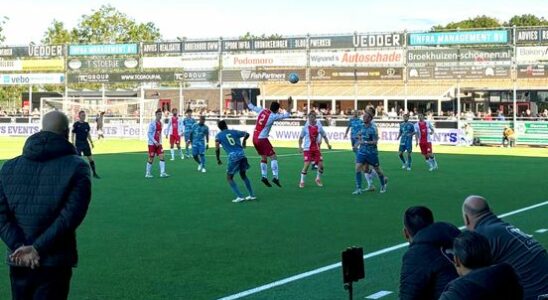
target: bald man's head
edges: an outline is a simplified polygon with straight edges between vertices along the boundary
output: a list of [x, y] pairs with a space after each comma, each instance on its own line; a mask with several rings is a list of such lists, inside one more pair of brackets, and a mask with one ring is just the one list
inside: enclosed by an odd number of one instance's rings
[[46, 114], [45, 114], [42, 120], [42, 131], [46, 131], [54, 133], [65, 136], [68, 140], [69, 122], [67, 116], [63, 113], [59, 111], [52, 111]]
[[469, 230], [473, 230], [479, 218], [488, 213], [491, 212], [490, 208], [485, 198], [477, 195], [472, 195], [467, 197], [464, 201], [463, 206], [463, 216], [465, 224]]

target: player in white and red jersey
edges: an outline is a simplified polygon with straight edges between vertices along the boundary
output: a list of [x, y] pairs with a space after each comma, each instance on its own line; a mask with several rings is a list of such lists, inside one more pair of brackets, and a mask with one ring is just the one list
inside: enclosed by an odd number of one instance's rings
[[316, 119], [316, 114], [312, 111], [308, 116], [308, 120], [301, 132], [299, 139], [299, 151], [303, 152], [304, 160], [304, 165], [301, 173], [301, 177], [299, 185], [300, 188], [304, 188], [305, 183], [304, 181], [309, 167], [312, 162], [316, 163], [317, 169], [316, 184], [321, 187], [323, 185], [321, 181], [321, 176], [323, 173], [324, 168], [323, 163], [323, 158], [320, 151], [321, 138], [324, 139], [329, 149], [331, 149], [327, 136], [320, 121]]
[[176, 145], [180, 155], [181, 159], [184, 159], [184, 155], [180, 145], [180, 140], [183, 133], [184, 125], [183, 120], [178, 118], [178, 112], [175, 107], [172, 111], [172, 116], [169, 120], [168, 124], [166, 127], [166, 139], [169, 135], [170, 146], [171, 158], [172, 161], [175, 160], [174, 145]]
[[[267, 178], [267, 173], [268, 169], [267, 164], [269, 157], [271, 160], [271, 168], [273, 176], [272, 180], [276, 185], [280, 187], [278, 163], [276, 154], [268, 138], [272, 126], [275, 121], [290, 117], [290, 108], [284, 113], [279, 113], [280, 105], [278, 102], [272, 102], [269, 109], [264, 109], [258, 106], [253, 105], [250, 101], [246, 91], [244, 91], [243, 94], [244, 99], [249, 109], [257, 113], [258, 113], [257, 121], [253, 135], [253, 143], [258, 153], [261, 157], [261, 165], [260, 163], [262, 179], [261, 180], [266, 186], [271, 187], [271, 185]], [[292, 103], [292, 99], [291, 96], [288, 100], [288, 106], [291, 107]]]
[[429, 167], [429, 171], [432, 171], [438, 168], [438, 166], [432, 151], [431, 135], [434, 133], [434, 128], [430, 122], [426, 121], [423, 114], [418, 114], [419, 121], [414, 125], [416, 140], [416, 144], [420, 146], [421, 152], [430, 168]]
[[162, 122], [161, 124], [162, 116], [162, 112], [159, 108], [155, 114], [155, 120], [150, 123], [148, 127], [147, 138], [148, 136], [148, 158], [146, 166], [146, 178], [151, 178], [153, 177], [151, 173], [152, 165], [155, 156], [158, 156], [160, 160], [159, 164], [161, 173], [159, 177], [170, 177], [165, 171], [165, 166], [164, 155], [162, 145]]

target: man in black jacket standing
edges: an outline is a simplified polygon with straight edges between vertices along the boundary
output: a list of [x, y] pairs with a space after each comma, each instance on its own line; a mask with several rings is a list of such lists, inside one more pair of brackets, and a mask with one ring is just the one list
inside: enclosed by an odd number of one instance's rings
[[454, 240], [453, 251], [454, 256], [453, 259], [457, 272], [461, 277], [450, 282], [441, 296], [439, 300], [519, 300], [523, 299], [523, 291], [518, 278], [514, 270], [509, 264], [503, 263], [491, 266], [492, 260], [489, 243], [486, 238], [478, 233], [468, 231], [464, 231]]
[[456, 227], [450, 224], [442, 222], [435, 222], [431, 210], [423, 206], [409, 207], [404, 214], [404, 236], [410, 243], [409, 248], [403, 257], [400, 278], [400, 284], [399, 293], [402, 300], [414, 299], [421, 300], [438, 299], [447, 284], [458, 276], [451, 262], [447, 260], [443, 254], [442, 249], [451, 249], [453, 240], [460, 232]]
[[480, 196], [473, 195], [466, 198], [462, 208], [464, 223], [468, 230], [474, 231], [486, 237], [489, 242], [492, 256], [494, 263], [507, 263], [513, 267], [520, 279], [520, 282], [523, 287], [524, 299], [529, 300], [536, 300], [538, 296], [548, 294], [548, 255], [546, 250], [535, 240], [531, 237], [512, 225], [503, 221], [493, 214], [486, 200]]
[[90, 171], [87, 164], [77, 153], [73, 145], [68, 141], [69, 131], [68, 119], [62, 112], [54, 111], [45, 115], [42, 121], [42, 130], [28, 138], [23, 149], [23, 155], [6, 162], [0, 171], [0, 237], [8, 247], [9, 255], [11, 287], [13, 299], [67, 299], [72, 271], [78, 261], [75, 230], [82, 222], [86, 214], [91, 197], [91, 186]]

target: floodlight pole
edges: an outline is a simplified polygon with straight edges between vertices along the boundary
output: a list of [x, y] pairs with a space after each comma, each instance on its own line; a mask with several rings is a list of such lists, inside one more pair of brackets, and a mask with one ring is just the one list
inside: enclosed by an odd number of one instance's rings
[[353, 286], [352, 282], [348, 282], [350, 283], [345, 283], [344, 286], [345, 290], [349, 291], [348, 292], [349, 298], [349, 300], [353, 300]]

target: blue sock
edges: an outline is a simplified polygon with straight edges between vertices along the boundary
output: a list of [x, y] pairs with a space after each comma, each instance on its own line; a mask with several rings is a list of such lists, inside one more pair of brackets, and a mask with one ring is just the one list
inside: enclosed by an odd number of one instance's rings
[[404, 158], [403, 154], [399, 156], [400, 159], [405, 166], [406, 163], [405, 158]]
[[379, 179], [382, 187], [383, 186], [385, 185], [385, 180], [384, 175], [379, 175]]
[[359, 189], [363, 188], [362, 187], [362, 172], [360, 171], [361, 172], [356, 172], [355, 178], [356, 180], [356, 187]]
[[412, 158], [410, 154], [408, 157], [408, 167], [411, 168], [412, 160]]
[[234, 193], [235, 193], [237, 197], [242, 198], [243, 198], [243, 196], [237, 186], [235, 182], [232, 180], [233, 181], [229, 181], [229, 184]]
[[205, 167], [206, 160], [205, 158], [205, 154], [201, 154], [199, 155], [200, 157], [201, 165], [204, 169]]
[[243, 180], [248, 191], [250, 196], [254, 196], [254, 194], [249, 178], [245, 177], [247, 178], [243, 179]]

